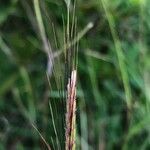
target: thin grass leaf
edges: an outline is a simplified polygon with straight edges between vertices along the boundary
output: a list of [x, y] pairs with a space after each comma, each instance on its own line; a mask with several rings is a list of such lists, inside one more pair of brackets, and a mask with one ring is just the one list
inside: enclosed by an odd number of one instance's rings
[[32, 127], [36, 130], [39, 135], [46, 146], [47, 146], [48, 150], [51, 150], [51, 147], [50, 146], [45, 139], [37, 128], [33, 123], [31, 123]]
[[56, 137], [57, 145], [57, 149], [60, 150], [61, 149], [58, 136], [58, 132], [57, 132], [54, 118], [53, 110], [50, 102], [49, 101], [49, 106], [52, 118], [53, 127]]

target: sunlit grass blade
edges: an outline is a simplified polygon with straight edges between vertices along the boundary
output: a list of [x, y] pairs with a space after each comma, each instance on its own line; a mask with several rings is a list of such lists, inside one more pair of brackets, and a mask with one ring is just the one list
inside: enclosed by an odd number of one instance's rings
[[113, 15], [111, 13], [108, 7], [108, 1], [106, 0], [101, 0], [106, 16], [108, 21], [111, 32], [114, 42], [116, 52], [119, 64], [119, 66], [121, 74], [124, 87], [126, 100], [127, 106], [129, 110], [130, 111], [131, 111], [132, 103], [132, 94], [130, 85], [129, 80], [128, 72], [127, 71], [127, 67], [125, 62], [125, 58], [126, 59], [122, 49], [121, 43], [118, 36], [116, 29], [116, 27]]

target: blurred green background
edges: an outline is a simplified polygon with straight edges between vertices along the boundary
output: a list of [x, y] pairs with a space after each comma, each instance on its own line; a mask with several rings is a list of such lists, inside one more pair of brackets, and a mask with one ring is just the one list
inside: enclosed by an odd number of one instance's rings
[[[150, 50], [150, 0], [77, 0], [76, 5], [77, 29], [80, 36], [85, 30], [86, 32], [79, 41], [78, 64], [78, 79], [77, 102], [77, 149], [88, 150], [118, 150], [122, 149], [131, 150], [150, 150]], [[62, 119], [65, 115], [64, 106], [60, 100], [57, 84], [61, 87], [63, 76], [63, 68], [64, 64], [62, 56], [58, 55], [54, 61], [55, 74], [50, 75], [51, 89], [49, 89], [48, 81], [46, 75], [48, 61], [42, 45], [34, 10], [34, 4], [32, 0], [0, 0], [0, 150], [35, 150], [46, 149], [37, 131], [30, 125], [30, 119], [36, 125], [42, 135], [54, 150], [60, 149], [64, 150], [64, 127]], [[63, 17], [66, 22], [66, 8], [64, 0], [39, 0], [46, 33], [52, 47], [53, 51], [57, 53], [63, 46], [64, 35], [63, 22]], [[58, 134], [59, 147], [57, 143], [57, 139], [53, 127], [53, 120]], [[52, 103], [52, 108], [54, 120], [49, 106], [49, 99]], [[87, 26], [90, 22], [95, 25], [89, 30]], [[74, 2], [71, 0], [72, 7]], [[70, 9], [71, 14], [73, 9]]]

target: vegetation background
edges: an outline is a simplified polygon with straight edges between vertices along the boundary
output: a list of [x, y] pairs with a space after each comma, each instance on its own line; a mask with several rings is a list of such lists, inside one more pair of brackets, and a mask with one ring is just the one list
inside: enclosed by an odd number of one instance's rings
[[[78, 60], [78, 65], [77, 112], [77, 130], [76, 137], [77, 149], [88, 150], [117, 150], [121, 149], [132, 150], [150, 150], [150, 53], [149, 49], [150, 45], [150, 0], [76, 0], [77, 31], [79, 39]], [[54, 150], [63, 150], [65, 141], [63, 118], [65, 114], [60, 94], [64, 76], [63, 69], [64, 63], [62, 54], [59, 53], [63, 47], [64, 42], [64, 24], [67, 13], [66, 8], [65, 1], [61, 0], [39, 0], [46, 34], [50, 42], [53, 51], [56, 55], [54, 62], [55, 73], [50, 74], [50, 89], [46, 74], [47, 68], [51, 70], [48, 66], [48, 61], [46, 53], [44, 52], [39, 31], [34, 8], [34, 4], [32, 0], [0, 0], [0, 150], [30, 150], [47, 149], [37, 131], [32, 127], [31, 122], [35, 124], [42, 135]], [[71, 1], [70, 13], [72, 13], [74, 1]]]

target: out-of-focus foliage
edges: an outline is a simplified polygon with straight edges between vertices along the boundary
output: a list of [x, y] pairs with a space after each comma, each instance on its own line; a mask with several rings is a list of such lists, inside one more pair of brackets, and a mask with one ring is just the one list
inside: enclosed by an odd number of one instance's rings
[[[144, 150], [150, 149], [150, 68], [150, 56], [149, 52], [150, 44], [150, 40], [149, 36], [150, 32], [150, 0], [76, 0], [76, 15], [78, 20], [77, 31], [83, 31], [88, 22], [94, 22], [94, 27], [79, 41], [78, 76], [77, 107], [77, 149], [88, 150], [94, 150], [98, 149], [103, 150], [122, 149], [135, 150], [139, 149]], [[61, 60], [61, 64], [63, 64], [63, 58], [60, 54], [54, 61], [54, 65], [57, 73], [49, 78], [53, 89], [49, 89], [48, 81], [46, 77], [47, 61], [46, 53], [44, 52], [37, 24], [32, 0], [1, 0], [0, 3], [0, 149], [15, 149], [24, 150], [37, 149], [46, 149], [39, 135], [31, 125], [30, 120], [36, 124], [39, 130], [53, 149], [58, 149], [56, 136], [53, 127], [53, 121], [49, 106], [49, 99], [52, 103], [52, 106], [56, 128], [61, 149], [64, 149], [64, 128], [62, 118], [65, 114], [62, 104], [59, 97], [59, 91], [56, 87], [56, 82], [61, 87], [64, 81], [59, 81], [64, 75], [60, 73], [57, 60]], [[63, 48], [64, 35], [63, 20], [66, 22], [66, 8], [65, 1], [61, 0], [40, 0], [41, 9], [47, 36], [55, 53]], [[132, 103], [130, 111], [127, 106], [126, 97], [118, 59], [115, 44], [118, 46], [118, 40], [121, 45], [121, 49], [123, 53], [123, 61], [125, 64], [125, 70], [129, 80], [129, 85], [131, 89], [131, 99]], [[111, 25], [106, 13], [109, 13], [112, 19], [115, 24], [112, 28], [117, 36], [117, 40], [112, 36], [111, 29]], [[55, 36], [53, 30], [53, 26], [56, 33], [57, 47], [55, 43]], [[71, 12], [72, 13], [73, 2], [71, 0]], [[106, 12], [103, 6], [107, 7]], [[55, 82], [55, 76], [57, 81]]]

